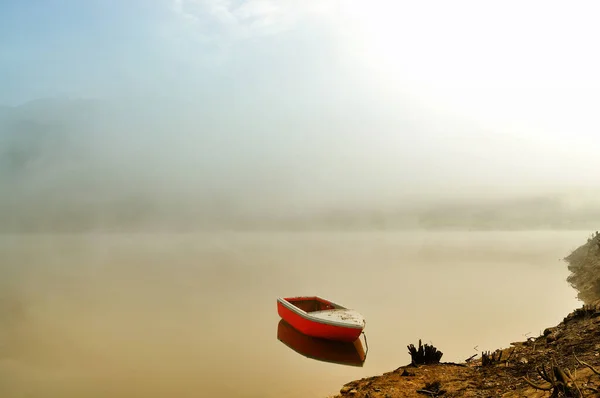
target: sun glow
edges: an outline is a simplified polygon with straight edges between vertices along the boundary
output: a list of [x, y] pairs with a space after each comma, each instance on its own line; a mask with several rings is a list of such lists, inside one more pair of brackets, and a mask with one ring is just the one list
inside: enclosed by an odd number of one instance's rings
[[493, 129], [546, 136], [575, 132], [589, 139], [600, 126], [592, 111], [600, 105], [597, 91], [600, 87], [600, 78], [596, 71], [600, 68], [600, 54], [592, 51], [594, 38], [600, 35], [593, 18], [600, 6], [590, 3], [588, 7], [549, 2], [510, 2], [494, 3], [470, 1], [448, 2], [397, 2], [376, 0], [372, 2], [344, 1], [339, 18], [339, 29], [344, 38], [344, 49], [369, 72], [369, 78], [385, 92], [400, 93], [428, 104], [429, 109], [467, 119]]

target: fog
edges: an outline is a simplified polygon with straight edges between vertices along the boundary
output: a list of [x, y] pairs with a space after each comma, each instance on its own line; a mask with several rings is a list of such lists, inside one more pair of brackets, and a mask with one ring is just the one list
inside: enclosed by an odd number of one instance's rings
[[[425, 6], [378, 1], [369, 8], [358, 2], [325, 1], [321, 3], [254, 1], [239, 3], [168, 1], [122, 3], [113, 9], [99, 2], [83, 5], [76, 2], [60, 3], [69, 12], [57, 12], [50, 1], [26, 10], [17, 4], [2, 9], [2, 80], [0, 119], [0, 215], [2, 230], [106, 229], [135, 224], [137, 228], [195, 228], [226, 223], [238, 227], [271, 223], [314, 225], [316, 219], [349, 219], [345, 224], [370, 224], [373, 217], [395, 225], [421, 225], [420, 218], [432, 219], [431, 212], [490, 205], [475, 218], [504, 218], [505, 200], [525, 200], [521, 213], [528, 214], [531, 201], [554, 202], [552, 210], [536, 216], [553, 225], [579, 224], [584, 217], [594, 218], [599, 172], [595, 164], [598, 122], [593, 115], [598, 96], [597, 57], [584, 49], [593, 46], [596, 26], [583, 9], [564, 9], [542, 3], [525, 7], [516, 2], [501, 10], [468, 2], [431, 11]], [[556, 20], [566, 29], [555, 32]], [[452, 202], [448, 209], [436, 207]]]
[[[429, 3], [388, 1], [204, 0], [59, 1], [27, 2], [3, 0], [0, 9], [0, 395], [8, 397], [181, 396], [321, 396], [352, 379], [396, 369], [408, 343], [430, 338], [443, 345], [448, 358], [465, 359], [477, 343], [491, 350], [555, 323], [576, 304], [564, 265], [552, 263], [576, 247], [600, 223], [600, 170], [597, 166], [600, 56], [593, 49], [600, 34], [595, 3], [566, 6], [544, 2], [503, 2], [501, 6], [471, 1]], [[275, 341], [275, 296], [320, 293], [364, 311], [372, 331], [372, 365], [355, 371], [304, 361]], [[422, 308], [444, 317], [443, 329], [421, 313]], [[424, 298], [418, 281], [430, 280], [432, 293]], [[406, 304], [421, 299], [418, 309]]]
[[440, 226], [517, 228], [530, 227], [591, 227], [600, 212], [595, 201], [595, 188], [582, 183], [593, 178], [595, 170], [580, 170], [586, 163], [560, 163], [560, 174], [536, 169], [554, 153], [531, 154], [541, 148], [502, 146], [463, 141], [456, 144], [424, 126], [395, 122], [384, 127], [380, 117], [349, 107], [347, 115], [334, 116], [324, 111], [286, 111], [272, 106], [261, 112], [258, 105], [225, 107], [220, 103], [195, 107], [196, 103], [153, 101], [137, 98], [126, 100], [41, 100], [6, 109], [0, 121], [2, 191], [0, 213], [3, 231], [101, 230], [110, 229], [171, 229], [236, 228], [352, 226], [407, 228]]

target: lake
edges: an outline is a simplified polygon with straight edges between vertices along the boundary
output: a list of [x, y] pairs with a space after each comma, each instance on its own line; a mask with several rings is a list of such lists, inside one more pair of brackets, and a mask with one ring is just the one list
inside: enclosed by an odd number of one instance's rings
[[[404, 231], [328, 232], [222, 232], [195, 234], [2, 235], [0, 239], [0, 394], [4, 398], [185, 397], [221, 396], [234, 397], [325, 397], [338, 391], [345, 382], [386, 372], [410, 362], [407, 344], [431, 343], [444, 353], [442, 361], [462, 361], [481, 350], [493, 350], [541, 333], [544, 328], [558, 324], [566, 314], [580, 305], [572, 288], [566, 283], [567, 267], [561, 259], [586, 240], [590, 231], [449, 232]], [[276, 310], [277, 296], [319, 295], [360, 311], [367, 320], [368, 356], [362, 368], [312, 360], [296, 353], [277, 339], [278, 316]]]

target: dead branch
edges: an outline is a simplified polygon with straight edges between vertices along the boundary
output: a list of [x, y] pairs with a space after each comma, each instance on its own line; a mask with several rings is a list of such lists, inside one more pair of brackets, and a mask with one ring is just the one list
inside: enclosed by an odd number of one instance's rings
[[588, 367], [591, 370], [597, 375], [600, 375], [600, 372], [597, 370], [591, 365], [578, 359], [575, 354], [574, 356], [576, 360], [580, 365]]
[[478, 355], [477, 353], [473, 355], [465, 360], [465, 362], [469, 363], [470, 362]]
[[527, 377], [523, 376], [523, 379], [532, 387], [536, 389], [545, 391], [549, 391], [553, 390], [554, 386], [550, 384], [548, 386], [544, 386], [538, 385], [529, 380]]
[[[575, 378], [567, 368], [566, 371], [566, 372], [570, 379], [571, 379], [574, 386], [577, 390], [579, 394], [579, 396], [583, 397], [583, 393], [582, 392], [575, 380]], [[576, 369], [575, 371], [575, 377], [576, 375]]]

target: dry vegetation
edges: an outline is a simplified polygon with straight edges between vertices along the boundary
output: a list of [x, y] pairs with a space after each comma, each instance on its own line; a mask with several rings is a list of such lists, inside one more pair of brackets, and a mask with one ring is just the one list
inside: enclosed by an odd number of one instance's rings
[[577, 290], [584, 305], [566, 316], [558, 326], [548, 328], [538, 337], [530, 337], [526, 341], [511, 343], [511, 347], [492, 351], [483, 351], [481, 358], [469, 357], [462, 363], [443, 363], [439, 361], [441, 355], [434, 356], [437, 360], [425, 360], [426, 351], [430, 356], [438, 350], [432, 346], [416, 348], [410, 344], [411, 363], [385, 374], [351, 382], [343, 386], [338, 397], [375, 398], [410, 397], [502, 397], [506, 398], [533, 397], [600, 397], [600, 235], [596, 232], [584, 245], [576, 249], [566, 259], [571, 274], [568, 281]]

